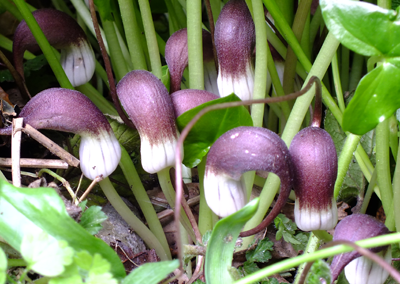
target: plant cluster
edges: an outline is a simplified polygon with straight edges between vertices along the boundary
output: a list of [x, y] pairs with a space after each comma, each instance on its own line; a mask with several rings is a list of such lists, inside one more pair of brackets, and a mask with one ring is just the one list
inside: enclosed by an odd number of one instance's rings
[[[6, 68], [0, 71], [3, 89], [18, 88], [17, 98], [1, 92], [2, 137], [11, 136], [12, 148], [19, 147], [18, 133], [32, 128], [71, 133], [61, 135], [71, 153], [60, 150], [49, 141], [47, 147], [72, 167], [80, 166], [84, 179], [91, 183], [80, 197], [69, 186], [74, 170], [52, 172], [44, 168], [39, 174], [25, 173], [37, 177], [44, 171], [62, 182], [80, 212], [77, 220], [71, 217], [62, 198], [52, 188], [20, 188], [20, 151], [12, 152], [12, 186], [7, 180], [8, 175], [0, 174], [0, 283], [154, 283], [173, 281], [189, 283], [278, 283], [283, 276], [294, 283], [391, 283], [400, 281], [400, 274], [391, 260], [400, 253], [396, 244], [400, 239], [400, 169], [397, 165], [399, 154], [400, 8], [389, 0], [379, 0], [375, 3], [339, 0], [302, 1], [284, 0], [163, 0], [150, 1], [144, 0], [52, 0], [51, 7], [38, 9], [22, 0], [0, 0], [0, 17], [14, 18], [19, 24], [10, 34], [0, 36], [0, 59]], [[117, 212], [156, 254], [160, 261], [142, 265], [127, 272], [116, 252], [96, 236], [106, 216], [98, 205], [87, 206], [86, 198], [96, 183]], [[169, 207], [173, 209], [176, 228], [177, 260], [173, 256], [163, 228], [144, 186], [142, 172], [155, 175]], [[197, 220], [183, 195], [183, 180], [190, 180], [196, 167], [200, 199]], [[295, 253], [294, 257], [278, 261], [273, 259], [274, 242], [262, 235], [268, 226], [274, 232], [273, 239], [287, 242]], [[145, 220], [140, 220], [120, 197], [119, 183], [128, 185]], [[370, 216], [378, 210], [371, 200], [381, 204], [385, 217], [382, 222]], [[247, 257], [238, 267], [233, 267], [232, 262], [237, 253]], [[280, 212], [292, 202], [293, 221]], [[23, 267], [21, 276], [13, 277], [10, 272], [12, 267]], [[340, 211], [340, 204], [351, 204], [352, 210]], [[254, 198], [255, 187], [263, 187], [261, 192]], [[280, 273], [280, 278], [270, 277]]]

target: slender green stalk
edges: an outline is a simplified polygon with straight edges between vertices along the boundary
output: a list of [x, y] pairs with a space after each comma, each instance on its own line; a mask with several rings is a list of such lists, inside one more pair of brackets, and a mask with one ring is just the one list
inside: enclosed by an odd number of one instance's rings
[[196, 89], [203, 90], [204, 88], [203, 47], [202, 49], [202, 17], [201, 0], [192, 0], [187, 2], [187, 23], [188, 45], [188, 59], [189, 73], [190, 89]]
[[294, 1], [292, 0], [279, 0], [281, 1], [276, 1], [276, 3], [282, 13], [284, 17], [284, 18], [289, 26], [292, 26], [294, 17]]
[[332, 60], [332, 71], [335, 89], [339, 107], [342, 112], [342, 114], [345, 110], [345, 105], [342, 88], [341, 84], [340, 77], [338, 62], [337, 54], [335, 54]]
[[340, 190], [341, 188], [347, 173], [348, 169], [354, 153], [358, 146], [361, 138], [362, 137], [357, 135], [351, 134], [349, 134], [346, 139], [345, 143], [338, 159], [338, 173], [334, 189], [334, 195], [335, 199], [339, 196]]
[[120, 47], [113, 21], [108, 20], [106, 19], [102, 19], [102, 22], [106, 37], [109, 44], [110, 53], [110, 57], [112, 64], [113, 70], [115, 74], [117, 82], [121, 80], [129, 71], [129, 70], [126, 64], [126, 61], [122, 53], [121, 47]]
[[[157, 173], [160, 185], [163, 192], [168, 202], [168, 203], [173, 211], [175, 208], [175, 191], [171, 182], [169, 172], [170, 168], [165, 168]], [[194, 242], [196, 243], [196, 239], [194, 234], [193, 229], [187, 216], [183, 209], [184, 208], [181, 208], [180, 213], [180, 221], [193, 241]]]
[[349, 91], [355, 90], [361, 78], [363, 69], [364, 58], [363, 56], [356, 53], [354, 53], [352, 64], [351, 71], [349, 78]]
[[134, 195], [136, 200], [138, 203], [151, 231], [157, 238], [163, 247], [166, 253], [168, 258], [171, 259], [171, 255], [166, 237], [160, 222], [143, 185], [138, 174], [134, 165], [128, 153], [123, 146], [121, 146], [122, 152], [121, 159], [119, 165]]
[[392, 115], [389, 119], [389, 142], [392, 154], [395, 160], [395, 162], [397, 162], [398, 150], [399, 145], [398, 144], [398, 130], [399, 132], [398, 126], [398, 122], [394, 115]]
[[46, 38], [25, 2], [22, 0], [13, 0], [22, 15], [31, 31], [42, 51], [46, 58], [58, 81], [61, 87], [68, 89], [74, 89], [72, 85], [66, 75], [59, 61], [54, 53], [52, 48]]
[[330, 235], [327, 231], [323, 230], [316, 230], [312, 231], [313, 234], [314, 235], [319, 239], [322, 241], [324, 241], [326, 243], [330, 241], [332, 241], [332, 235]]
[[[396, 164], [393, 181], [393, 204], [400, 204], [400, 165]], [[398, 232], [400, 232], [400, 217], [399, 219], [400, 213], [400, 206], [394, 206], [394, 211], [396, 230]], [[397, 161], [400, 161], [400, 150], [398, 153]]]
[[349, 89], [349, 70], [350, 54], [350, 50], [342, 45], [340, 51], [341, 49], [341, 80], [342, 88], [344, 91], [348, 91]]
[[12, 4], [13, 3], [8, 0], [0, 0], [0, 6], [4, 7], [5, 9], [6, 10], [14, 16], [17, 20], [21, 21], [23, 18], [22, 14], [20, 12], [16, 6]]
[[[386, 216], [393, 215], [393, 212], [390, 210], [392, 205], [393, 197], [393, 191], [391, 181], [390, 167], [389, 150], [389, 119], [387, 119], [377, 125], [376, 130], [376, 162], [377, 180], [380, 187], [381, 193], [381, 197], [382, 203]], [[389, 228], [388, 226], [389, 230], [394, 230], [394, 228]]]
[[108, 178], [105, 178], [98, 183], [101, 187], [108, 200], [114, 208], [128, 224], [142, 239], [146, 244], [149, 248], [154, 249], [161, 260], [169, 260], [168, 254], [158, 240], [154, 235], [135, 215], [129, 208], [121, 198], [116, 191]]
[[27, 265], [26, 261], [23, 259], [14, 259], [11, 258], [7, 259], [7, 266], [8, 268], [21, 266], [24, 267]]
[[206, 157], [203, 158], [203, 159], [197, 167], [198, 171], [199, 181], [200, 201], [199, 216], [199, 220], [198, 222], [199, 226], [199, 230], [202, 235], [213, 228], [213, 224], [212, 217], [213, 212], [211, 210], [208, 206], [205, 199], [204, 186], [203, 182], [204, 180], [205, 167], [206, 161]]
[[[72, 4], [75, 8], [77, 12], [83, 20], [90, 31], [95, 38], [96, 36], [95, 31], [93, 25], [91, 15], [89, 10], [83, 0], [70, 0]], [[102, 28], [100, 26], [100, 30], [106, 49], [107, 53], [109, 54], [108, 42], [107, 42], [105, 34]]]
[[112, 104], [101, 95], [91, 84], [87, 83], [85, 84], [77, 87], [76, 89], [86, 95], [104, 114], [107, 114], [115, 117], [119, 117], [118, 113]]
[[[319, 247], [321, 243], [320, 239], [317, 237], [312, 233], [311, 233], [309, 238], [308, 241], [306, 248], [304, 252], [304, 255], [314, 253]], [[305, 263], [300, 264], [297, 270], [297, 272], [293, 284], [299, 284], [299, 282], [300, 280], [305, 267], [307, 264], [307, 262], [303, 262]]]
[[128, 71], [134, 70], [133, 69], [133, 65], [130, 56], [129, 51], [126, 44], [125, 45], [125, 40], [124, 35], [121, 34], [120, 30], [117, 25], [117, 22], [114, 22], [114, 26], [118, 40], [118, 43], [121, 49], [122, 54], [125, 60]]
[[[303, 263], [315, 261], [316, 260], [325, 258], [342, 253], [349, 252], [355, 250], [351, 247], [346, 245], [338, 245], [333, 247], [328, 248], [317, 251], [311, 254], [304, 254], [296, 257], [283, 260], [275, 264], [270, 265], [234, 282], [234, 284], [246, 284], [256, 282], [264, 278], [269, 276], [280, 272], [290, 268], [295, 267]], [[392, 244], [400, 241], [400, 233], [395, 233], [372, 238], [359, 241], [355, 242], [358, 246], [366, 248], [382, 246]]]
[[151, 71], [157, 78], [161, 79], [162, 75], [161, 64], [160, 54], [157, 42], [157, 38], [154, 27], [154, 23], [153, 23], [151, 11], [149, 3], [147, 0], [139, 0], [139, 5], [142, 18], [147, 45], [150, 58], [151, 67]]
[[[8, 51], [12, 52], [12, 50], [13, 42], [8, 38], [1, 34], [0, 35], [0, 47]], [[25, 59], [29, 60], [35, 58], [36, 56], [30, 52], [29, 51], [25, 51], [24, 56]]]
[[315, 12], [311, 21], [309, 30], [310, 36], [309, 34], [310, 45], [313, 46], [315, 39], [317, 34], [320, 29], [321, 22], [323, 22], [322, 13], [319, 5], [317, 9]]
[[[366, 193], [364, 194], [364, 198], [362, 206], [360, 210], [360, 213], [365, 214], [366, 211], [370, 201], [372, 194], [374, 191], [374, 187], [376, 186], [377, 178], [377, 172], [375, 169], [372, 175], [371, 180], [369, 183]], [[396, 208], [395, 209], [396, 211]]]
[[[267, 40], [266, 25], [262, 1], [260, 0], [252, 0], [253, 14], [253, 20], [255, 25], [256, 43], [256, 51], [257, 49], [255, 64], [255, 73], [253, 95], [253, 99], [261, 99], [265, 98], [266, 94], [267, 70]], [[265, 104], [255, 104], [251, 106], [251, 115], [253, 122], [253, 126], [258, 127], [262, 127], [263, 123], [264, 110]]]
[[[283, 83], [283, 87], [286, 95], [287, 94], [294, 92], [294, 81], [296, 73], [296, 69], [297, 59], [295, 54], [290, 44], [286, 56], [284, 75]], [[300, 42], [305, 24], [307, 18], [309, 13], [312, 0], [301, 0], [298, 9], [295, 16], [292, 28], [294, 36], [296, 37], [296, 41]], [[302, 48], [299, 44], [297, 48]]]
[[125, 31], [125, 35], [126, 37], [131, 59], [132, 61], [134, 70], [142, 69], [143, 70], [147, 70], [147, 66], [144, 53], [142, 48], [141, 39], [141, 32], [139, 27], [137, 21], [136, 15], [134, 9], [133, 2], [128, 0], [118, 0], [122, 19]]

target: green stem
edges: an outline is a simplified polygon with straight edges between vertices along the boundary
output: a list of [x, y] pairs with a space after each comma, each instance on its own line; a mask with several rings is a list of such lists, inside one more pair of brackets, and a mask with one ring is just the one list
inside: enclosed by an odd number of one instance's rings
[[98, 183], [101, 187], [108, 200], [114, 208], [128, 224], [142, 239], [146, 244], [149, 248], [154, 249], [161, 260], [169, 260], [168, 254], [158, 240], [154, 235], [135, 215], [129, 208], [121, 198], [116, 191], [108, 178], [105, 178]]
[[[13, 41], [1, 34], [0, 35], [0, 47], [8, 51], [12, 52]], [[24, 56], [24, 58], [28, 60], [32, 59], [36, 57], [35, 55], [28, 51], [25, 51]]]
[[102, 19], [102, 22], [106, 37], [109, 44], [110, 53], [110, 57], [112, 64], [113, 70], [115, 74], [116, 80], [117, 82], [121, 80], [129, 71], [128, 67], [127, 67], [125, 58], [124, 57], [120, 46], [114, 25], [114, 22], [106, 19]]
[[378, 171], [374, 170], [366, 192], [364, 195], [364, 198], [363, 203], [360, 210], [360, 213], [365, 214], [371, 198], [372, 194], [374, 191], [374, 187], [376, 186], [377, 176], [377, 172]]
[[162, 79], [162, 74], [160, 54], [157, 41], [157, 37], [155, 31], [154, 24], [152, 19], [152, 15], [149, 3], [149, 1], [145, 0], [139, 0], [139, 5], [142, 18], [147, 45], [150, 58], [151, 67], [151, 71], [157, 78]]
[[203, 182], [204, 180], [205, 166], [206, 162], [206, 157], [204, 157], [202, 161], [197, 165], [199, 180], [200, 201], [199, 216], [199, 222], [198, 220], [200, 234], [201, 233], [203, 235], [208, 231], [213, 229], [213, 225], [212, 216], [213, 212], [211, 210], [208, 206], [205, 199], [204, 186]]
[[[283, 87], [286, 95], [287, 94], [294, 92], [294, 82], [295, 80], [297, 59], [295, 54], [291, 46], [289, 45], [286, 57], [284, 75], [283, 83]], [[308, 16], [312, 0], [301, 0], [298, 9], [296, 13], [292, 28], [295, 37], [297, 42], [300, 42], [305, 24]], [[299, 44], [297, 48], [302, 48]]]
[[[70, 0], [77, 12], [83, 20], [93, 36], [96, 37], [96, 36], [90, 12], [83, 0]], [[102, 28], [100, 26], [100, 30], [106, 49], [107, 53], [109, 54], [108, 42], [107, 42], [105, 34]]]
[[[310, 235], [306, 248], [304, 252], [304, 255], [310, 254], [315, 252], [319, 247], [321, 242], [319, 238], [317, 237], [312, 233], [310, 233]], [[307, 262], [303, 262], [305, 263], [300, 264], [297, 270], [296, 276], [294, 281], [293, 284], [299, 284], [299, 282], [300, 280], [305, 267], [307, 264]]]
[[[377, 179], [381, 192], [381, 197], [383, 208], [387, 217], [394, 214], [390, 209], [392, 205], [393, 197], [393, 191], [391, 181], [390, 167], [389, 150], [389, 119], [387, 119], [377, 125], [376, 130], [376, 163]], [[394, 228], [389, 228], [388, 226], [389, 230], [394, 230]]]
[[[253, 95], [253, 99], [261, 99], [265, 98], [266, 94], [267, 70], [267, 40], [266, 25], [262, 1], [260, 0], [252, 0], [253, 14], [253, 18], [255, 26], [256, 42], [256, 50], [255, 73]], [[253, 122], [253, 126], [258, 127], [262, 127], [263, 123], [264, 110], [265, 104], [255, 104], [251, 106], [251, 115]]]
[[[168, 202], [168, 203], [173, 211], [175, 208], [175, 191], [171, 182], [169, 172], [170, 168], [169, 167], [162, 170], [157, 173], [160, 185], [163, 192]], [[180, 213], [180, 221], [190, 236], [194, 243], [196, 243], [196, 239], [194, 234], [193, 229], [187, 216], [183, 209], [184, 208], [181, 208]]]
[[[400, 165], [396, 164], [393, 181], [393, 204], [400, 204]], [[398, 232], [400, 232], [400, 206], [394, 206], [394, 211], [396, 230]], [[397, 160], [400, 161], [400, 150], [398, 153]]]
[[342, 88], [344, 91], [348, 91], [349, 89], [349, 70], [350, 54], [350, 50], [342, 45], [341, 48], [341, 80]]
[[25, 260], [23, 259], [7, 259], [7, 264], [8, 268], [12, 267], [16, 267], [20, 266], [25, 267], [27, 264]]
[[290, 0], [279, 0], [281, 1], [276, 1], [276, 3], [283, 15], [284, 21], [285, 19], [289, 26], [292, 26], [294, 15], [294, 1]]
[[61, 87], [68, 89], [74, 89], [72, 85], [66, 75], [59, 61], [54, 53], [52, 48], [46, 38], [39, 26], [37, 22], [33, 16], [24, 0], [13, 0], [22, 15], [41, 49], [46, 58], [58, 81]]
[[[310, 262], [320, 259], [326, 258], [342, 253], [353, 251], [352, 247], [345, 245], [338, 245], [336, 246], [320, 250], [310, 254], [305, 254], [298, 256], [294, 258], [290, 258], [268, 266], [238, 280], [233, 283], [236, 284], [245, 284], [257, 282], [261, 279], [280, 272], [290, 268], [295, 267], [303, 263]], [[400, 233], [395, 233], [372, 238], [359, 241], [355, 242], [359, 246], [366, 248], [382, 246], [392, 244], [400, 241]]]
[[202, 25], [201, 0], [192, 0], [187, 2], [187, 24], [188, 46], [188, 57], [189, 74], [190, 88], [195, 89], [204, 90], [204, 76], [202, 38]]
[[351, 70], [349, 81], [349, 91], [355, 90], [361, 78], [363, 69], [364, 58], [363, 56], [356, 53], [354, 53], [353, 56], [353, 58]]
[[341, 84], [340, 77], [337, 54], [336, 55], [336, 52], [332, 60], [332, 71], [335, 89], [339, 107], [342, 113], [345, 111], [345, 105], [342, 88]]
[[101, 95], [91, 84], [87, 83], [85, 84], [77, 87], [76, 89], [86, 95], [104, 114], [107, 114], [115, 117], [119, 117], [118, 113], [112, 104]]
[[318, 7], [314, 14], [310, 24], [310, 33], [309, 37], [310, 41], [310, 45], [313, 46], [317, 34], [320, 29], [321, 22], [323, 21], [322, 14], [320, 7], [318, 5]]
[[17, 7], [14, 5], [8, 0], [0, 0], [0, 6], [2, 6], [10, 13], [19, 21], [23, 20], [23, 16], [22, 15], [19, 11]]
[[392, 154], [395, 160], [395, 162], [397, 162], [398, 150], [399, 145], [398, 136], [398, 130], [399, 132], [398, 126], [398, 122], [395, 116], [393, 114], [389, 119], [389, 142]]
[[346, 139], [345, 143], [341, 151], [338, 161], [338, 173], [334, 189], [334, 196], [336, 200], [339, 195], [340, 191], [341, 188], [347, 173], [350, 164], [354, 154], [353, 154], [356, 150], [361, 138], [361, 136], [356, 135], [352, 134], [349, 134]]
[[147, 70], [147, 66], [144, 53], [141, 42], [141, 32], [139, 27], [137, 21], [136, 15], [134, 9], [133, 2], [128, 0], [118, 0], [120, 9], [126, 37], [131, 59], [133, 64], [133, 68], [136, 70], [138, 69]]
[[121, 146], [122, 151], [121, 155], [121, 159], [119, 164], [130, 187], [138, 203], [152, 233], [156, 236], [163, 247], [166, 253], [168, 258], [171, 259], [171, 255], [166, 237], [160, 222], [143, 185], [138, 174], [134, 165], [128, 153], [125, 148]]

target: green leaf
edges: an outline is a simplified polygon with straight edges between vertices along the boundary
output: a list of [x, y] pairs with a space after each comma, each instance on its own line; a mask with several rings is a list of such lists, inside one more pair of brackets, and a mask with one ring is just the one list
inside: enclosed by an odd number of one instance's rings
[[111, 263], [111, 271], [116, 278], [123, 278], [125, 275], [125, 270], [117, 254], [103, 241], [92, 236], [82, 227], [78, 224], [68, 215], [63, 202], [54, 189], [48, 188], [18, 188], [13, 186], [6, 181], [0, 180], [0, 206], [2, 214], [0, 214], [0, 236], [4, 238], [12, 247], [18, 250], [21, 246], [23, 237], [29, 233], [35, 234], [44, 231], [56, 239], [65, 241], [76, 251], [86, 250], [92, 254], [98, 253]]
[[400, 56], [400, 15], [394, 11], [381, 8], [375, 5], [363, 2], [342, 0], [321, 0], [320, 5], [325, 22], [329, 30], [343, 45], [357, 53], [367, 56], [380, 56], [391, 57]]
[[102, 227], [101, 223], [105, 221], [107, 219], [107, 215], [102, 211], [100, 206], [92, 206], [85, 210], [82, 214], [80, 224], [83, 228], [84, 228], [92, 235], [94, 235], [98, 233], [102, 228]]
[[211, 237], [207, 246], [205, 261], [205, 275], [207, 283], [232, 283], [234, 280], [230, 272], [236, 240], [245, 223], [254, 215], [258, 207], [259, 199], [257, 198], [250, 202], [243, 208], [233, 214], [222, 219], [217, 222], [213, 230]]
[[[229, 108], [211, 111], [202, 116], [198, 122], [194, 126], [189, 133], [184, 142], [184, 157], [183, 162], [187, 167], [192, 168], [199, 164], [204, 156], [207, 154], [212, 144], [224, 133], [231, 129], [241, 126], [252, 126], [252, 119], [248, 112], [244, 106]], [[232, 94], [232, 95], [208, 102], [186, 112], [177, 118], [177, 123], [179, 131], [182, 131], [183, 129], [199, 111], [208, 106], [228, 102], [241, 101], [236, 95]]]
[[349, 131], [355, 134], [362, 135], [375, 128], [378, 123], [383, 121], [394, 113], [400, 106], [400, 84], [398, 83], [400, 79], [400, 68], [397, 67], [389, 62], [385, 62], [379, 66], [362, 78], [356, 90], [354, 97], [350, 102], [343, 115], [343, 122], [342, 126], [344, 131]]
[[252, 250], [248, 250], [246, 253], [246, 257], [247, 261], [254, 262], [260, 262], [264, 263], [269, 261], [272, 257], [270, 251], [273, 251], [273, 242], [272, 242], [266, 237], [257, 244], [256, 248]]
[[60, 275], [64, 271], [64, 267], [72, 263], [72, 257], [74, 253], [73, 249], [69, 247], [67, 242], [63, 241], [58, 241], [42, 230], [41, 234], [30, 232], [23, 237], [20, 250], [22, 256], [27, 263], [28, 268], [42, 275], [52, 277]]
[[319, 284], [323, 282], [323, 283], [330, 284], [332, 280], [332, 277], [330, 272], [330, 268], [328, 264], [322, 260], [318, 260], [313, 263], [313, 264], [310, 270], [307, 275], [307, 277], [305, 283], [312, 284]]
[[102, 21], [106, 20], [113, 21], [114, 19], [112, 15], [112, 13], [117, 13], [119, 12], [116, 5], [115, 4], [114, 0], [94, 0], [94, 4], [96, 5], [97, 10], [98, 10]]
[[112, 274], [110, 272], [111, 267], [110, 263], [99, 254], [94, 254], [94, 256], [90, 255], [87, 251], [82, 251], [77, 253], [74, 259], [75, 262], [79, 268], [80, 273], [83, 277], [84, 283], [97, 284], [117, 284], [117, 280], [113, 278]]
[[257, 271], [261, 269], [257, 266], [257, 264], [256, 263], [248, 261], [246, 261], [243, 265], [244, 275], [247, 275], [252, 274], [252, 273]]
[[0, 247], [0, 284], [4, 284], [6, 280], [7, 274], [7, 259], [6, 255], [2, 249]]
[[149, 263], [140, 266], [134, 270], [123, 280], [121, 284], [133, 284], [137, 283], [156, 284], [164, 279], [177, 268], [179, 267], [179, 260], [173, 260], [171, 261], [165, 261]]
[[278, 230], [276, 234], [276, 240], [280, 240], [283, 237], [286, 242], [288, 242], [296, 244], [300, 244], [300, 242], [296, 240], [293, 236], [295, 234], [295, 230], [297, 230], [297, 227], [295, 223], [289, 219], [283, 214], [279, 214], [274, 220], [274, 223], [277, 230]]
[[298, 244], [292, 243], [293, 248], [298, 252], [299, 251], [304, 251], [308, 242], [309, 236], [310, 233], [299, 233], [293, 237], [298, 241]]

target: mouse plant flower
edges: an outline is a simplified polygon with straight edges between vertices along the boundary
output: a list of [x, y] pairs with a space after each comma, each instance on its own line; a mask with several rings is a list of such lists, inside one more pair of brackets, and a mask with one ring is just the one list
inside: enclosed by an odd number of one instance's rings
[[293, 163], [294, 189], [296, 196], [295, 207], [294, 212], [296, 225], [303, 231], [322, 230], [329, 230], [334, 228], [337, 222], [337, 210], [336, 201], [334, 197], [334, 187], [337, 176], [337, 155], [334, 143], [330, 135], [324, 130], [318, 127], [310, 127], [302, 129], [294, 138], [289, 148]]
[[[170, 94], [181, 89], [181, 81], [184, 70], [188, 65], [188, 53], [187, 32], [187, 28], [176, 31], [167, 41], [165, 49], [165, 57], [171, 77], [170, 90]], [[218, 95], [217, 77], [217, 73], [214, 60], [211, 34], [207, 30], [202, 30], [203, 53], [204, 71], [204, 89], [217, 95]]]
[[[332, 275], [332, 283], [336, 280], [344, 267], [346, 277], [350, 284], [379, 284], [384, 283], [389, 274], [379, 265], [366, 258], [356, 251], [336, 255], [333, 259], [330, 267]], [[354, 214], [344, 218], [336, 227], [333, 238], [333, 241], [338, 241], [343, 240], [353, 242], [364, 239], [370, 238], [381, 235], [388, 234], [389, 232], [388, 228], [382, 223], [377, 220], [373, 217], [365, 214]], [[384, 258], [387, 263], [391, 263], [391, 250], [390, 246], [385, 246], [368, 249], [371, 251], [379, 254]]]
[[[47, 129], [73, 133], [81, 135], [81, 141], [79, 150], [80, 166], [83, 173], [86, 177], [92, 180], [99, 176], [106, 177], [110, 175], [117, 167], [121, 157], [121, 149], [119, 143], [114, 134], [109, 123], [106, 118], [98, 108], [85, 96], [80, 92], [68, 89], [58, 88], [53, 88], [42, 91], [35, 96], [25, 105], [18, 117], [24, 117], [24, 124], [28, 124], [36, 129]], [[12, 126], [0, 130], [0, 135], [12, 135]]]
[[117, 94], [123, 107], [139, 132], [141, 143], [141, 161], [143, 169], [150, 173], [156, 173], [175, 164], [175, 150], [177, 139], [177, 129], [175, 123], [175, 114], [171, 98], [166, 88], [161, 81], [150, 72], [142, 70], [134, 70], [125, 75], [117, 85]]
[[194, 89], [186, 89], [184, 90], [180, 90], [175, 92], [171, 94], [172, 101], [174, 106], [176, 117], [178, 117], [185, 112], [200, 105], [212, 100], [220, 98], [213, 93], [207, 91]]
[[[73, 86], [78, 86], [86, 83], [90, 80], [94, 73], [95, 67], [95, 61], [93, 49], [89, 43], [84, 32], [75, 20], [66, 13], [53, 9], [39, 9], [32, 13], [50, 44], [55, 48], [61, 50], [61, 55], [60, 62], [68, 78]], [[36, 52], [40, 50], [38, 45], [32, 33], [23, 19], [18, 26], [14, 34], [13, 47], [13, 59], [16, 70], [24, 77], [23, 64], [23, 56], [25, 51], [28, 50], [32, 52]]]
[[234, 93], [243, 100], [248, 100], [252, 98], [254, 79], [254, 67], [252, 57], [255, 45], [255, 29], [251, 14], [244, 0], [230, 0], [223, 8], [216, 23], [214, 38], [216, 47], [219, 65], [218, 76], [217, 82], [220, 96], [227, 96]]
[[265, 128], [253, 127], [237, 127], [221, 135], [211, 147], [207, 158], [205, 171], [204, 184], [205, 195], [207, 203], [211, 210], [220, 217], [225, 217], [235, 212], [243, 207], [247, 202], [247, 195], [242, 174], [248, 171], [257, 170], [272, 172], [279, 176], [281, 181], [281, 188], [279, 197], [274, 207], [266, 218], [270, 223], [277, 216], [288, 198], [293, 183], [291, 159], [286, 145], [280, 137], [275, 133]]

